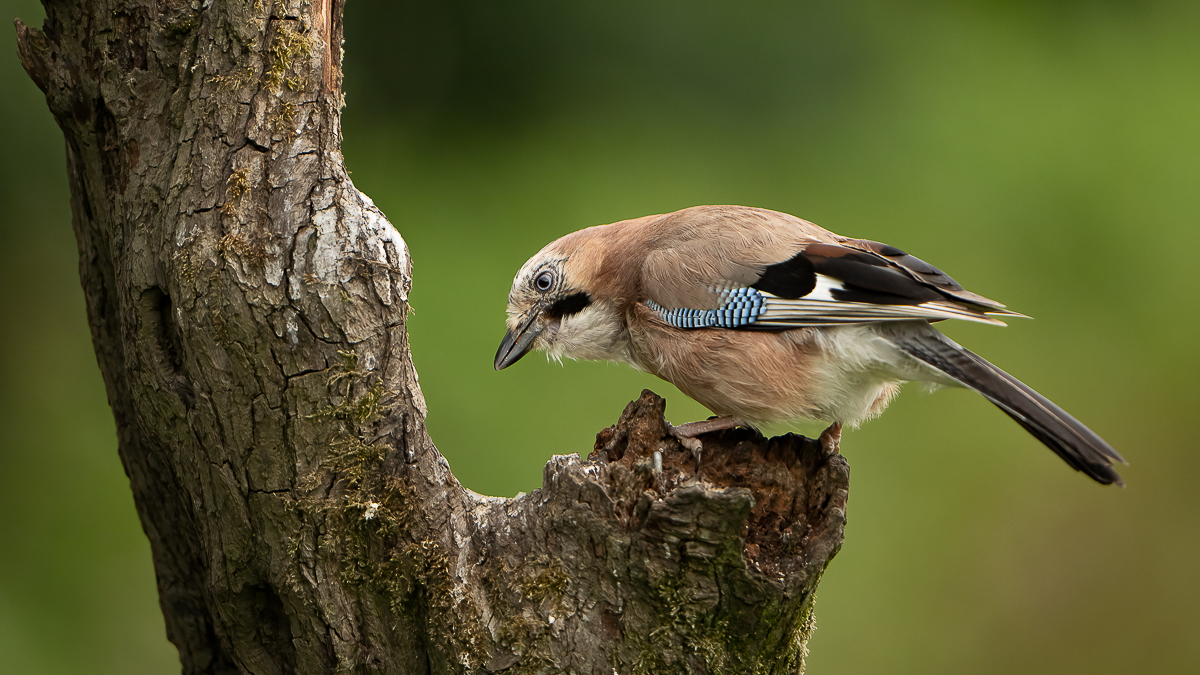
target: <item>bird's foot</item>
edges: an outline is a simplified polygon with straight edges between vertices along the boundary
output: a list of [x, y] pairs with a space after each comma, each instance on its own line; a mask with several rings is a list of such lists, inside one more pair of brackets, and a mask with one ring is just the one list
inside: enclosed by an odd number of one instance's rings
[[821, 433], [818, 440], [827, 454], [839, 454], [839, 449], [842, 429], [842, 425], [839, 421], [832, 424]]
[[698, 439], [690, 437], [677, 437], [677, 439], [684, 448], [692, 452], [693, 454], [698, 456], [702, 449], [702, 443]]
[[668, 432], [679, 441], [682, 446], [691, 452], [695, 460], [697, 473], [699, 471], [702, 448], [702, 444], [696, 437], [704, 434], [746, 425], [743, 421], [735, 417], [725, 416], [702, 421], [691, 422], [676, 426], [668, 424]]
[[687, 424], [676, 427], [668, 424], [668, 431], [678, 440], [680, 444], [692, 454], [695, 464], [695, 471], [699, 473], [703, 446], [700, 440], [690, 435], [685, 435], [689, 432], [680, 432], [679, 430], [689, 425]]
[[686, 438], [693, 439], [697, 436], [717, 431], [734, 428], [738, 426], [745, 426], [744, 422], [737, 417], [723, 416], [701, 421], [686, 423], [678, 426], [668, 425], [668, 430], [671, 435], [681, 440]]

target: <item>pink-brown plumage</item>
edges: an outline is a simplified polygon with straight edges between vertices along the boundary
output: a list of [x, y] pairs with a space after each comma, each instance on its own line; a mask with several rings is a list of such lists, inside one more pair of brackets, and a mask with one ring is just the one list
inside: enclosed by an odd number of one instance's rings
[[534, 348], [561, 357], [620, 361], [663, 378], [720, 416], [753, 424], [804, 418], [853, 425], [879, 414], [906, 380], [969, 387], [980, 392], [1073, 466], [1103, 483], [1120, 482], [1110, 464], [1122, 458], [1098, 436], [1040, 395], [940, 334], [929, 322], [950, 318], [1002, 324], [998, 317], [1019, 316], [998, 303], [965, 290], [944, 273], [892, 246], [839, 236], [792, 215], [739, 206], [704, 206], [579, 230], [550, 243], [519, 270], [509, 295], [508, 332], [496, 356], [496, 369], [503, 369]]
[[671, 383], [717, 415], [735, 417], [746, 422], [763, 424], [784, 420], [816, 420], [854, 425], [879, 414], [899, 389], [900, 380], [872, 378], [843, 387], [844, 377], [830, 360], [835, 354], [816, 327], [765, 333], [725, 330], [688, 331], [668, 325], [643, 304], [635, 304], [630, 310], [635, 314], [628, 323], [633, 348], [644, 370]]

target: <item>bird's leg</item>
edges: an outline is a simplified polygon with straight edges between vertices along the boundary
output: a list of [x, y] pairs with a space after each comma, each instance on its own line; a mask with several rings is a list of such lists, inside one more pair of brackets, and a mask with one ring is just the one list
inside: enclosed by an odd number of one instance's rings
[[738, 426], [745, 426], [745, 422], [736, 417], [730, 416], [723, 416], [701, 421], [687, 423], [677, 426], [669, 425], [669, 432], [678, 439], [691, 438], [716, 431], [734, 428]]
[[842, 428], [841, 422], [834, 422], [821, 433], [818, 440], [827, 454], [839, 454], [839, 450]]
[[702, 445], [697, 436], [717, 431], [734, 428], [738, 426], [744, 426], [745, 422], [736, 417], [724, 416], [706, 420], [687, 423], [677, 426], [668, 424], [668, 430], [671, 435], [678, 439], [682, 446], [692, 452], [696, 462], [697, 471], [699, 471]]

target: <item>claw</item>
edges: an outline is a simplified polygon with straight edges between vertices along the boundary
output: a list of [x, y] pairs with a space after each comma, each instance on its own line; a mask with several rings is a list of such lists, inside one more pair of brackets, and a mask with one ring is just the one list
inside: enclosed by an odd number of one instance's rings
[[842, 429], [842, 425], [839, 421], [832, 424], [821, 433], [818, 440], [827, 454], [839, 454], [839, 449]]
[[700, 472], [702, 452], [702, 444], [697, 438], [679, 438], [681, 445], [690, 451], [694, 459], [696, 473]]
[[698, 439], [689, 437], [677, 437], [681, 445], [686, 449], [690, 451], [695, 455], [698, 455], [702, 449], [702, 443]]
[[675, 437], [684, 448], [690, 451], [695, 461], [695, 469], [698, 474], [700, 469], [701, 455], [703, 447], [701, 441], [696, 438], [685, 435], [677, 430], [681, 428], [672, 426], [669, 429], [671, 435]]
[[668, 424], [668, 430], [671, 435], [679, 440], [680, 444], [691, 452], [695, 460], [697, 474], [700, 469], [702, 443], [695, 437], [700, 435], [726, 429], [731, 429], [746, 424], [736, 417], [726, 416], [702, 421], [692, 422], [677, 426]]

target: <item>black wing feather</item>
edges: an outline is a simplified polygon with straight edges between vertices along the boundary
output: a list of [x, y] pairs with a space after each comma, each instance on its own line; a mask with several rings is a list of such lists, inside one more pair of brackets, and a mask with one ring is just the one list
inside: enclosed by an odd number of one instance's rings
[[[845, 290], [835, 289], [832, 296], [840, 301], [885, 304], [919, 304], [926, 302], [954, 299], [939, 291], [938, 287], [900, 267], [879, 255], [832, 244], [811, 244], [788, 260], [767, 267], [751, 287], [787, 299], [798, 299], [815, 290], [818, 274], [841, 281]], [[914, 258], [922, 269], [936, 270]], [[899, 251], [891, 246], [884, 250]], [[954, 284], [954, 290], [962, 290]]]
[[964, 289], [951, 277], [932, 265], [893, 246], [869, 240], [847, 239], [843, 243], [848, 246], [877, 255], [925, 284], [935, 288], [952, 300], [978, 305], [998, 313], [1007, 313], [1004, 309], [1004, 305]]
[[752, 288], [787, 299], [798, 299], [813, 291], [816, 285], [816, 271], [810, 259], [801, 252], [789, 259], [770, 266], [765, 269], [757, 282], [751, 285]]

